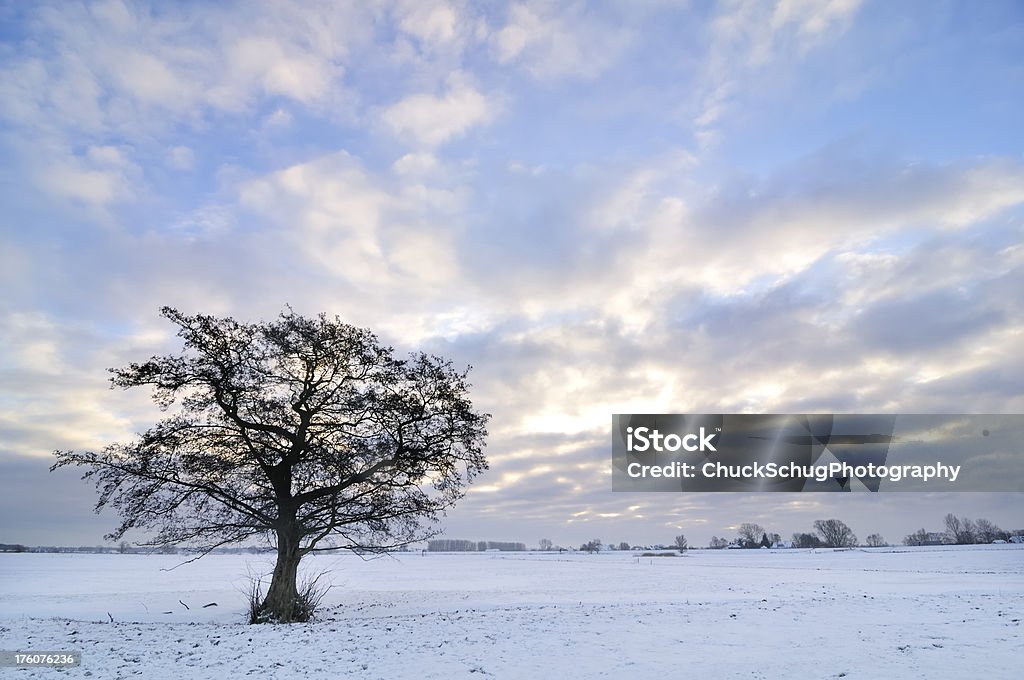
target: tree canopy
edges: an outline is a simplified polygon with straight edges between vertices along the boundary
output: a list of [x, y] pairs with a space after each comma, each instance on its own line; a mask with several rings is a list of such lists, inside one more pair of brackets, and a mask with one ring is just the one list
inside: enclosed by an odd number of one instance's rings
[[[278, 548], [278, 564], [267, 600], [281, 581], [291, 581], [283, 599], [294, 598], [294, 573], [300, 557], [311, 552], [337, 547], [378, 552], [430, 536], [432, 522], [464, 494], [465, 485], [488, 466], [483, 453], [488, 415], [476, 411], [468, 398], [467, 371], [457, 372], [448, 360], [418, 352], [399, 359], [370, 332], [322, 315], [307, 319], [288, 309], [272, 322], [241, 323], [231, 318], [184, 314], [166, 306], [161, 314], [178, 326], [185, 351], [112, 370], [114, 387], [148, 387], [166, 416], [129, 443], [112, 443], [100, 451], [57, 451], [54, 467], [81, 465], [100, 491], [96, 511], [112, 505], [123, 521], [107, 538], [117, 540], [133, 529], [155, 530], [149, 545], [185, 544], [207, 549], [260, 536], [270, 538]], [[289, 620], [287, 603], [277, 603], [277, 620]]]
[[823, 543], [826, 547], [836, 548], [855, 547], [857, 544], [857, 537], [850, 528], [843, 521], [836, 519], [830, 519], [826, 520], [815, 520], [814, 527], [820, 536]]

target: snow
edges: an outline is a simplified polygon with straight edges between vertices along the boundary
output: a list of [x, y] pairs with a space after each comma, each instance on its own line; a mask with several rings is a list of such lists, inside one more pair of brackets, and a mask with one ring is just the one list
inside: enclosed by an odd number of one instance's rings
[[365, 561], [355, 556], [319, 556], [303, 562], [310, 573], [326, 571], [333, 586], [319, 622], [286, 626], [250, 626], [242, 624], [248, 576], [269, 573], [269, 556], [213, 556], [170, 570], [183, 558], [163, 555], [0, 554], [0, 650], [83, 651], [81, 668], [10, 670], [10, 677], [179, 678], [269, 677], [298, 678], [355, 676], [373, 678], [525, 677], [906, 678], [1017, 677], [1024, 648], [1021, 635], [1024, 595], [1024, 546], [1005, 545], [849, 550], [692, 551], [681, 557], [640, 558], [630, 552], [587, 554], [525, 553], [405, 554]]

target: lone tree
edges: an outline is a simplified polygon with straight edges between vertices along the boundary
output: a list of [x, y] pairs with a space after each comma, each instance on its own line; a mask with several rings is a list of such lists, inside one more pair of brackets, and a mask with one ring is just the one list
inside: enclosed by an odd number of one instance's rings
[[675, 537], [674, 545], [677, 550], [683, 551], [687, 550], [688, 546], [688, 542], [686, 537], [682, 534]]
[[855, 547], [857, 544], [857, 537], [849, 527], [843, 522], [837, 519], [831, 519], [827, 520], [815, 520], [814, 527], [826, 547], [837, 548]]
[[309, 602], [297, 588], [297, 571], [302, 556], [336, 547], [363, 552], [383, 552], [432, 535], [431, 526], [464, 492], [465, 485], [488, 466], [483, 454], [488, 415], [475, 411], [468, 397], [467, 371], [457, 372], [447, 360], [419, 353], [400, 360], [370, 332], [326, 317], [304, 318], [289, 309], [272, 322], [250, 324], [204, 315], [188, 316], [165, 306], [161, 314], [178, 326], [185, 351], [111, 370], [113, 387], [152, 387], [154, 401], [169, 415], [130, 443], [114, 443], [97, 452], [57, 451], [53, 469], [70, 465], [84, 466], [100, 492], [96, 511], [111, 505], [121, 513], [121, 525], [107, 537], [116, 541], [133, 528], [156, 530], [148, 545], [156, 547], [184, 544], [207, 552], [219, 546], [262, 536], [277, 546], [277, 560], [266, 596], [257, 603], [254, 620], [288, 622], [309, 618]]

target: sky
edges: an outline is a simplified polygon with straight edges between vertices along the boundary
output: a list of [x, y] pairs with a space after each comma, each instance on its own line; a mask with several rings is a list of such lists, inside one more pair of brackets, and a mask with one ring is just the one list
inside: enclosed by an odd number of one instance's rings
[[107, 368], [181, 349], [160, 306], [253, 321], [275, 317], [288, 304], [301, 314], [327, 313], [372, 330], [402, 352], [423, 349], [472, 366], [473, 403], [492, 415], [487, 451], [490, 466], [443, 524], [447, 537], [576, 545], [589, 539], [668, 544], [681, 532], [698, 546], [749, 521], [786, 536], [832, 516], [893, 542], [921, 527], [939, 531], [945, 512], [987, 518], [1008, 529], [1024, 528], [1024, 493], [777, 494], [611, 492], [612, 413], [1023, 413], [1024, 390], [1024, 6], [1015, 0], [985, 2], [820, 0], [693, 2], [224, 2], [0, 2], [0, 499], [0, 543], [95, 545], [118, 524], [114, 515], [91, 513], [97, 493], [73, 471], [48, 472], [53, 449], [90, 449], [130, 438], [160, 417], [147, 394], [109, 390]]

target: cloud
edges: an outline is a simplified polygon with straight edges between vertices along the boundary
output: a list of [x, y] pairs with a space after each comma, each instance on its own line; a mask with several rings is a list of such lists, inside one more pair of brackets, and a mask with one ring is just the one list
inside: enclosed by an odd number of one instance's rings
[[802, 53], [818, 45], [827, 38], [844, 32], [860, 7], [862, 0], [779, 0], [774, 3], [740, 0], [724, 4], [713, 20], [710, 50], [708, 57], [709, 65], [718, 77], [737, 69], [728, 67], [727, 63], [744, 68], [756, 68], [764, 66], [777, 58], [783, 50], [794, 49]]
[[34, 172], [40, 185], [44, 186], [51, 194], [74, 200], [94, 208], [103, 208], [115, 202], [129, 199], [141, 173], [140, 167], [128, 159], [131, 150], [108, 146], [89, 146], [82, 153], [55, 154], [48, 159], [39, 159], [48, 164], [35, 167]]
[[[949, 41], [941, 34], [903, 63], [904, 81], [888, 75], [894, 42], [883, 19], [853, 2], [729, 3], [706, 7], [641, 2], [628, 8], [525, 2], [495, 9], [466, 2], [318, 2], [166, 7], [141, 2], [35, 6], [18, 15], [0, 58], [4, 210], [0, 276], [10, 293], [1, 304], [0, 439], [11, 456], [42, 456], [57, 446], [90, 446], [126, 437], [154, 417], [144, 396], [107, 392], [104, 368], [177, 348], [170, 328], [156, 317], [160, 305], [251, 320], [272, 317], [288, 302], [304, 315], [325, 311], [374, 330], [401, 351], [422, 348], [473, 366], [474, 402], [493, 414], [489, 472], [452, 517], [453, 528], [486, 525], [513, 534], [555, 526], [568, 537], [598, 529], [650, 536], [689, 521], [713, 533], [747, 520], [807, 530], [811, 516], [843, 507], [826, 500], [629, 498], [608, 494], [607, 426], [613, 411], [1020, 411], [1022, 318], [1024, 167], [1002, 115], [1012, 110], [998, 51], [975, 50], [991, 19]], [[841, 108], [804, 109], [866, 73], [871, 81]], [[971, 91], [946, 112], [932, 93], [934, 73], [943, 73], [943, 90]], [[879, 517], [893, 508], [883, 498], [857, 512]], [[968, 73], [951, 67], [968, 54], [979, 66]], [[905, 501], [921, 513], [938, 502]]]
[[[350, 45], [359, 43], [365, 22], [343, 7], [326, 4], [259, 3], [241, 8], [180, 8], [181, 12], [167, 13], [143, 3], [128, 3], [112, 0], [84, 5], [40, 6], [29, 11], [32, 18], [11, 40], [13, 48], [0, 63], [0, 96], [11, 103], [0, 115], [16, 132], [9, 137], [27, 165], [44, 169], [35, 176], [55, 174], [54, 180], [40, 179], [38, 184], [43, 190], [93, 203], [107, 203], [144, 188], [142, 176], [129, 178], [86, 166], [76, 159], [83, 144], [103, 145], [112, 137], [131, 144], [126, 160], [138, 162], [137, 155], [150, 147], [185, 147], [171, 140], [183, 131], [198, 131], [219, 115], [253, 115], [263, 101], [277, 97], [306, 106], [343, 110], [345, 61]], [[21, 140], [32, 139], [31, 149]]]
[[490, 40], [495, 59], [502, 64], [521, 63], [533, 76], [543, 79], [555, 79], [567, 77], [593, 78], [611, 67], [620, 57], [634, 39], [632, 31], [622, 23], [610, 21], [608, 17], [597, 17], [580, 4], [559, 6], [541, 2], [514, 3], [508, 9], [506, 23], [492, 33]]
[[498, 108], [495, 102], [457, 77], [453, 77], [441, 95], [421, 94], [410, 95], [385, 109], [381, 115], [382, 124], [394, 134], [426, 147], [434, 147], [466, 134], [472, 127], [487, 123], [495, 117]]
[[428, 44], [441, 45], [455, 40], [458, 35], [459, 15], [455, 8], [446, 3], [423, 3], [417, 2], [411, 4], [399, 21], [399, 27], [405, 32]]
[[467, 286], [458, 256], [462, 231], [463, 188], [440, 173], [429, 154], [411, 154], [387, 172], [372, 172], [349, 153], [339, 152], [301, 163], [239, 185], [238, 204], [266, 233], [300, 258], [304, 270], [330, 281], [330, 286], [302, 296], [307, 304], [319, 303], [357, 323], [371, 325], [404, 343], [415, 343], [422, 338], [475, 328], [491, 314], [473, 302], [472, 286]]
[[816, 41], [824, 39], [830, 31], [844, 31], [862, 3], [861, 0], [780, 0], [772, 11], [771, 30], [776, 33], [785, 27], [791, 25], [795, 26], [802, 45], [805, 48]]
[[195, 161], [195, 155], [192, 149], [183, 145], [176, 145], [168, 150], [167, 155], [167, 164], [174, 169], [185, 171], [193, 169]]
[[122, 337], [112, 345], [93, 327], [60, 323], [49, 315], [2, 310], [0, 338], [7, 350], [0, 366], [0, 380], [6, 387], [0, 398], [0, 439], [3, 443], [3, 453], [47, 458], [55, 448], [100, 447], [109, 441], [108, 437], [127, 438], [131, 433], [131, 414], [137, 414], [131, 399], [109, 398], [109, 387], [102, 367], [135, 339]]
[[203, 117], [210, 108], [235, 112], [251, 104], [257, 96], [280, 95], [309, 105], [328, 95], [328, 85], [343, 75], [340, 59], [345, 52], [345, 31], [324, 40], [324, 27], [310, 28], [319, 21], [332, 28], [344, 18], [313, 6], [291, 7], [286, 4], [263, 7], [269, 12], [258, 17], [188, 11], [173, 16], [160, 14], [143, 5], [129, 5], [115, 1], [81, 7], [39, 8], [34, 35], [24, 37], [24, 56], [13, 61], [3, 81], [25, 95], [23, 107], [8, 112], [8, 117], [26, 124], [59, 123], [92, 132], [116, 127], [120, 135], [149, 131], [164, 123], [164, 114], [186, 123]]
[[722, 5], [710, 23], [707, 49], [700, 69], [697, 112], [693, 117], [694, 134], [703, 149], [715, 144], [720, 136], [718, 130], [724, 116], [737, 105], [737, 99], [745, 96], [767, 77], [774, 83], [786, 83], [784, 74], [813, 50], [828, 45], [847, 30], [860, 8], [861, 0], [779, 0], [773, 3], [739, 0]]

